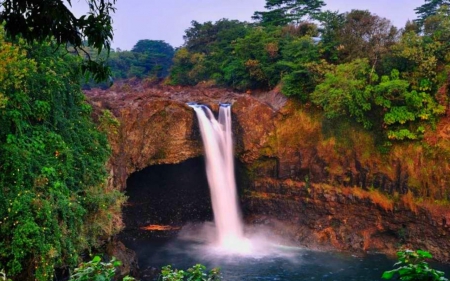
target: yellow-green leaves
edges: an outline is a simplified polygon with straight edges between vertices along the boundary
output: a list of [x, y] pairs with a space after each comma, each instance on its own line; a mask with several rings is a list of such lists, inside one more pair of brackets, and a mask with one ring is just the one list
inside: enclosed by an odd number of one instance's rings
[[[117, 219], [124, 196], [119, 191], [107, 189], [105, 165], [109, 152], [106, 136], [97, 130], [91, 119], [91, 106], [87, 104], [80, 88], [80, 74], [78, 60], [72, 55], [63, 56], [61, 52], [56, 52], [51, 42], [29, 46], [24, 43], [12, 44], [6, 41], [0, 29], [0, 213], [0, 238], [0, 268], [4, 267], [14, 280], [16, 276], [30, 274], [38, 281], [52, 280], [55, 266], [75, 265], [78, 261], [78, 253], [87, 248], [91, 248], [98, 243], [98, 237], [111, 235], [118, 228], [112, 222]], [[29, 271], [30, 264], [34, 268]]]

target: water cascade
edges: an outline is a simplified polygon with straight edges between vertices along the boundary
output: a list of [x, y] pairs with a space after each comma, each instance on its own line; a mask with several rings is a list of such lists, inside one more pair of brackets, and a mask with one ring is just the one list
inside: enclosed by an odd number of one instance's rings
[[238, 205], [234, 169], [232, 133], [231, 122], [231, 106], [228, 104], [221, 104], [219, 108], [219, 116], [217, 121], [210, 109], [204, 105], [190, 104], [194, 109], [197, 115], [205, 152], [207, 177], [211, 195], [213, 210], [217, 232], [218, 243], [220, 247], [227, 251], [236, 252], [244, 252], [248, 250], [249, 244], [247, 240], [244, 236], [243, 226]]

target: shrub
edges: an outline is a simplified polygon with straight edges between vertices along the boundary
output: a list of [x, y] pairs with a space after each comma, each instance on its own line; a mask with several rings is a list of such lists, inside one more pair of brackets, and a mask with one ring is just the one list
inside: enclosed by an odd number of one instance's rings
[[[96, 256], [90, 261], [85, 263], [81, 263], [74, 271], [74, 272], [70, 277], [69, 281], [110, 281], [114, 277], [116, 268], [121, 265], [121, 262], [117, 260], [113, 257], [111, 261], [107, 262], [102, 262], [100, 256]], [[121, 281], [131, 281], [135, 280], [133, 277], [127, 276]]]
[[190, 281], [217, 281], [222, 279], [219, 275], [219, 269], [217, 268], [212, 269], [209, 273], [205, 273], [206, 267], [200, 264], [197, 264], [191, 268], [187, 269], [186, 271], [174, 269], [169, 265], [162, 268], [161, 275], [159, 279], [161, 281], [181, 281], [185, 280]]
[[399, 261], [393, 266], [399, 266], [394, 269], [389, 271], [385, 271], [382, 276], [383, 279], [391, 279], [395, 276], [398, 276], [397, 280], [420, 281], [448, 281], [448, 279], [444, 277], [444, 273], [440, 271], [430, 268], [425, 260], [433, 257], [429, 252], [421, 250], [414, 251], [410, 250], [403, 251], [399, 251], [397, 254]]

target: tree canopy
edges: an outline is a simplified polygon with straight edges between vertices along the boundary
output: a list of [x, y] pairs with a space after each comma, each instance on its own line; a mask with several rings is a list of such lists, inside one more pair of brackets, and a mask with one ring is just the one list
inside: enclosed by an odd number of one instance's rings
[[62, 51], [56, 51], [52, 42], [28, 45], [23, 41], [13, 44], [5, 40], [4, 32], [0, 28], [0, 92], [3, 96], [3, 103], [0, 109], [0, 214], [2, 220], [0, 227], [0, 268], [5, 269], [14, 280], [37, 280], [42, 281], [53, 280], [55, 267], [75, 266], [79, 260], [79, 254], [83, 251], [99, 245], [99, 238], [114, 234], [119, 230], [120, 206], [124, 201], [123, 195], [117, 190], [108, 189], [106, 181], [107, 173], [104, 165], [110, 155], [106, 135], [98, 130], [102, 123], [108, 124], [115, 120], [110, 113], [104, 113], [99, 126], [94, 124], [91, 117], [92, 110], [80, 88], [80, 78], [79, 57], [64, 55]]
[[431, 16], [436, 14], [439, 9], [443, 6], [450, 6], [450, 1], [448, 0], [425, 0], [425, 3], [419, 7], [418, 6], [415, 10], [418, 17], [415, 21], [418, 25], [422, 27], [423, 26], [426, 19]]
[[[279, 86], [282, 93], [305, 103], [312, 103], [322, 108], [326, 117], [331, 118], [349, 117], [367, 129], [381, 133], [387, 145], [393, 141], [422, 139], [425, 130], [431, 130], [448, 105], [447, 91], [449, 70], [448, 66], [450, 43], [450, 13], [445, 1], [428, 1], [420, 10], [427, 11], [422, 28], [423, 33], [418, 33], [418, 25], [410, 22], [402, 30], [398, 30], [388, 19], [380, 17], [367, 10], [355, 10], [345, 13], [319, 10], [325, 4], [321, 1], [303, 1], [267, 0], [266, 4], [267, 12], [255, 12], [256, 24], [241, 23], [224, 19], [215, 23], [207, 22], [202, 24], [194, 21], [186, 32], [184, 46], [176, 52], [169, 82], [175, 84], [194, 85], [201, 82], [233, 88], [242, 91], [258, 89], [268, 90]], [[307, 15], [313, 15], [318, 25], [305, 19]], [[226, 29], [233, 30], [225, 34]]]
[[76, 53], [83, 53], [87, 58], [82, 64], [83, 71], [90, 71], [96, 81], [105, 80], [109, 75], [109, 71], [104, 61], [100, 60], [92, 60], [89, 54], [82, 49], [85, 45], [93, 47], [99, 53], [104, 49], [109, 52], [113, 35], [112, 20], [111, 15], [115, 10], [114, 5], [116, 0], [87, 0], [89, 7], [89, 12], [85, 15], [77, 17], [70, 11], [71, 1], [55, 0], [5, 0], [1, 1], [0, 18], [0, 23], [5, 22], [4, 28], [6, 35], [14, 39], [19, 36], [29, 43], [38, 42], [43, 42], [47, 40], [55, 40], [58, 46], [73, 47]]
[[305, 16], [310, 15], [317, 15], [320, 11], [321, 7], [325, 6], [324, 1], [320, 0], [266, 0], [265, 8], [269, 11], [259, 11], [255, 12], [252, 18], [258, 21], [263, 25], [271, 25], [280, 26], [285, 25], [291, 23], [299, 23]]

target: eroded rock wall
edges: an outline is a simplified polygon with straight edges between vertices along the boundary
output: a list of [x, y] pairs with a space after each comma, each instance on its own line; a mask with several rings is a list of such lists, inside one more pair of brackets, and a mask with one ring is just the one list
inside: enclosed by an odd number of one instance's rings
[[[450, 118], [445, 118], [437, 125], [437, 131], [430, 131], [423, 142], [398, 144], [384, 153], [372, 135], [347, 120], [332, 121], [324, 119], [320, 110], [308, 104], [300, 104], [287, 99], [277, 92], [249, 94], [240, 94], [218, 89], [157, 86], [146, 88], [139, 85], [133, 89], [117, 87], [107, 91], [91, 91], [86, 94], [98, 113], [104, 109], [110, 110], [121, 124], [116, 134], [109, 134], [113, 154], [110, 162], [112, 183], [117, 188], [126, 189], [126, 180], [131, 173], [152, 165], [177, 163], [204, 154], [196, 118], [193, 110], [185, 103], [198, 102], [206, 104], [216, 111], [220, 102], [231, 102], [236, 149], [236, 155], [246, 167], [247, 179], [242, 197], [247, 218], [253, 222], [276, 219], [284, 224], [284, 231], [299, 243], [310, 245], [317, 243], [342, 249], [365, 250], [373, 249], [391, 251], [402, 244], [417, 248], [428, 248], [442, 261], [449, 261], [448, 222], [450, 222], [450, 208], [445, 202], [449, 200], [450, 169], [449, 165], [450, 149]], [[440, 199], [439, 204], [430, 203]]]
[[289, 237], [299, 244], [308, 247], [323, 249], [336, 249], [352, 251], [380, 251], [394, 255], [400, 246], [415, 249], [428, 249], [439, 261], [450, 262], [450, 226], [442, 220], [442, 215], [448, 212], [448, 208], [436, 207], [431, 210], [423, 206], [412, 207], [405, 202], [394, 202], [380, 194], [369, 191], [360, 190], [356, 192], [353, 188], [332, 186], [325, 184], [316, 184], [287, 180], [275, 180], [271, 178], [260, 178], [252, 183], [245, 194], [244, 209], [248, 215], [247, 221], [252, 224], [261, 224], [270, 227], [282, 237]]

